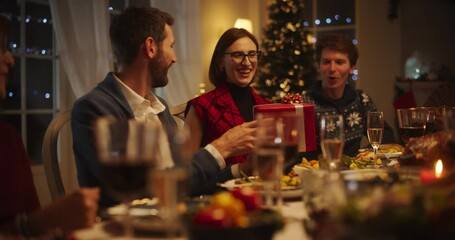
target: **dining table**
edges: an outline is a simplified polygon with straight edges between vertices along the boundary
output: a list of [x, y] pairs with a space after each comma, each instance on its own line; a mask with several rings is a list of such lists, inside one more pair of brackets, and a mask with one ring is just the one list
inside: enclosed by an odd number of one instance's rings
[[[280, 211], [284, 219], [284, 227], [275, 233], [272, 239], [275, 240], [280, 240], [299, 239], [303, 240], [310, 239], [304, 230], [303, 220], [308, 217], [305, 209], [303, 199], [294, 199], [291, 201], [285, 201], [282, 207], [277, 211]], [[73, 234], [74, 239], [81, 240], [120, 239], [131, 239], [126, 237], [121, 229], [121, 225], [113, 220], [107, 220], [96, 223], [92, 228], [88, 228], [76, 231]], [[162, 236], [158, 236], [143, 234], [139, 234], [133, 238], [136, 239], [152, 240], [159, 239], [168, 239], [185, 240], [189, 238], [186, 236], [182, 236], [170, 238], [166, 238]]]

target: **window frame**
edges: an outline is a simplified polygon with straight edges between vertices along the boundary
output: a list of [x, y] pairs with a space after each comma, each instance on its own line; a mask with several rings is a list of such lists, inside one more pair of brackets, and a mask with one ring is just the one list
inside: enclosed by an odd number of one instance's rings
[[[355, 21], [354, 23], [338, 25], [334, 26], [320, 26], [314, 23], [317, 19], [321, 20], [318, 15], [318, 0], [311, 0], [312, 2], [312, 6], [311, 15], [312, 13], [311, 25], [307, 27], [313, 34], [315, 39], [317, 39], [320, 32], [342, 31], [349, 30], [354, 31], [354, 40], [358, 42], [357, 24], [358, 22], [357, 16], [355, 17]], [[354, 87], [355, 89], [359, 71], [357, 67], [355, 65], [354, 76], [351, 76], [348, 80], [348, 84]], [[356, 12], [357, 0], [354, 0], [354, 14], [357, 15]], [[315, 64], [319, 65], [319, 63]]]
[[[52, 25], [52, 54], [48, 55], [38, 55], [26, 52], [27, 45], [26, 42], [27, 35], [26, 26], [26, 22], [22, 20], [27, 17], [26, 8], [26, 4], [31, 3], [46, 5], [50, 8], [49, 1], [47, 0], [23, 0], [18, 1], [19, 9], [20, 29], [19, 27], [20, 39], [20, 51], [12, 51], [12, 54], [15, 59], [19, 61], [20, 69], [19, 68], [20, 78], [16, 80], [20, 81], [20, 107], [17, 109], [2, 109], [1, 115], [20, 115], [21, 123], [19, 129], [23, 142], [29, 156], [31, 165], [42, 165], [42, 154], [38, 153], [36, 157], [33, 157], [28, 148], [28, 143], [33, 140], [29, 139], [29, 130], [27, 127], [28, 120], [27, 118], [32, 115], [45, 114], [51, 114], [53, 119], [59, 112], [60, 106], [60, 83], [58, 80], [58, 76], [60, 76], [60, 64], [59, 57], [57, 53], [57, 43], [54, 29]], [[27, 63], [29, 59], [46, 60], [52, 61], [52, 108], [35, 108], [31, 109], [27, 107]], [[43, 138], [39, 139], [34, 139], [33, 141], [39, 141], [38, 145], [42, 145]], [[16, 62], [16, 68], [18, 63]]]

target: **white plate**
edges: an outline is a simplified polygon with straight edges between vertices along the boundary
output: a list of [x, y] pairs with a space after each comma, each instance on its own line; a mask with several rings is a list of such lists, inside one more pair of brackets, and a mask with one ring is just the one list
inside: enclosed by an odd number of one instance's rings
[[377, 155], [381, 158], [386, 158], [388, 159], [401, 157], [400, 156], [404, 153], [400, 152], [393, 152], [389, 153], [380, 153]]
[[[403, 154], [402, 152], [391, 152], [383, 153], [379, 152], [378, 154], [377, 152], [377, 157], [381, 158], [385, 159], [383, 158], [389, 159], [393, 158], [397, 158]], [[373, 154], [372, 150], [366, 149], [359, 149], [359, 153], [362, 153], [367, 154], [372, 157], [373, 155]]]
[[[146, 199], [139, 201], [133, 201], [133, 205], [129, 210], [130, 215], [132, 218], [132, 225], [135, 229], [143, 231], [155, 232], [160, 233], [166, 231], [167, 227], [159, 216], [158, 199], [154, 198], [152, 199]], [[111, 207], [106, 210], [106, 214], [114, 221], [122, 223], [124, 217], [128, 210], [127, 204], [120, 204], [115, 206]]]
[[225, 188], [229, 190], [233, 190], [231, 189], [239, 187], [252, 186], [253, 184], [253, 180], [254, 182], [256, 178], [254, 177], [249, 177], [247, 178], [251, 180], [251, 182], [241, 183], [236, 183], [237, 179], [232, 179], [220, 184], [220, 186]]
[[[294, 198], [301, 197], [303, 194], [303, 189], [300, 187], [290, 187], [292, 186], [286, 186], [282, 187], [282, 194], [283, 198]], [[243, 183], [240, 184], [236, 183], [236, 179], [233, 179], [229, 180], [224, 183], [220, 184], [220, 186], [225, 188], [229, 190], [231, 190], [235, 188], [249, 186], [253, 185], [253, 182]], [[274, 191], [274, 196], [278, 193]], [[263, 194], [262, 190], [260, 194]]]
[[351, 181], [362, 181], [371, 180], [377, 177], [379, 177], [382, 179], [386, 179], [388, 175], [387, 171], [380, 169], [359, 169], [357, 170], [349, 170], [339, 171], [342, 175], [344, 180]]

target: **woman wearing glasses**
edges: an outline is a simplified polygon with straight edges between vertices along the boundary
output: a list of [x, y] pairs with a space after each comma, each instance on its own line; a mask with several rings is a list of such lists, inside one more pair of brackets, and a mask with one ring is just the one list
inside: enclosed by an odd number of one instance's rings
[[[224, 33], [220, 38], [213, 53], [209, 70], [209, 80], [217, 88], [205, 94], [191, 100], [187, 104], [185, 124], [189, 127], [193, 139], [194, 139], [192, 147], [194, 151], [218, 138], [233, 127], [241, 124], [244, 129], [243, 134], [250, 134], [252, 138], [256, 128], [252, 109], [254, 105], [270, 103], [269, 101], [259, 96], [255, 92], [250, 86], [256, 76], [260, 54], [258, 42], [254, 35], [243, 29], [231, 28]], [[245, 162], [249, 155], [249, 153], [241, 155], [233, 155], [224, 160], [227, 166]]]

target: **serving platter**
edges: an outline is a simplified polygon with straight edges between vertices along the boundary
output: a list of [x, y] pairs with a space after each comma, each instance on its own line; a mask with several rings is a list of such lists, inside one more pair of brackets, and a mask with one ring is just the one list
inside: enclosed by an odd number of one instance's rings
[[388, 176], [388, 172], [386, 170], [378, 169], [358, 169], [354, 170], [346, 170], [340, 171], [340, 173], [345, 181], [370, 181], [375, 179], [386, 180]]
[[[248, 186], [252, 186], [253, 185], [259, 181], [257, 177], [253, 176], [248, 178], [252, 180], [248, 182], [242, 181], [242, 179], [241, 178], [237, 179], [231, 179], [219, 185], [229, 190], [236, 188]], [[297, 186], [290, 186], [282, 184], [282, 195], [285, 199], [301, 197], [303, 194], [303, 189], [300, 184]], [[275, 190], [273, 193], [275, 196], [277, 193]], [[260, 191], [261, 194], [263, 194], [263, 191]]]

